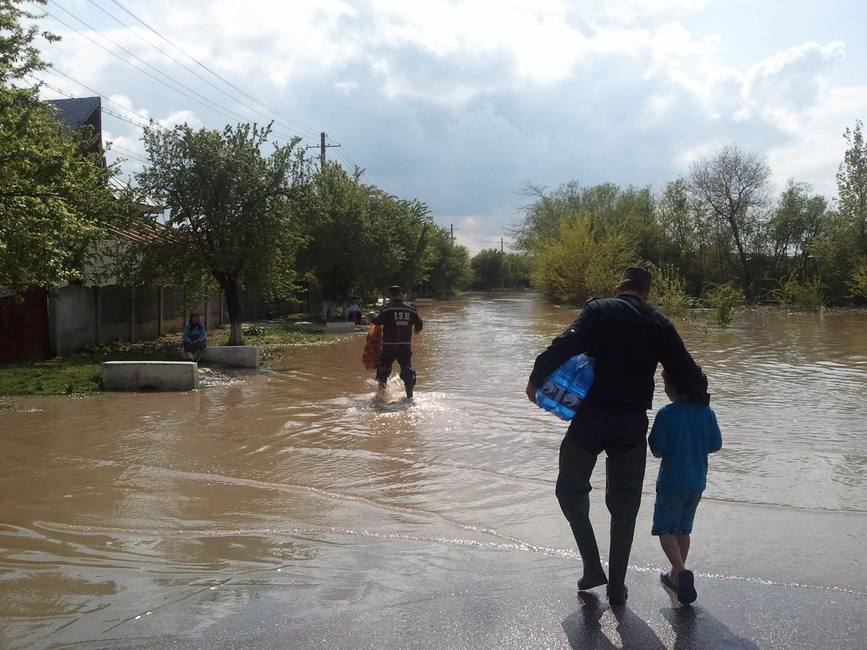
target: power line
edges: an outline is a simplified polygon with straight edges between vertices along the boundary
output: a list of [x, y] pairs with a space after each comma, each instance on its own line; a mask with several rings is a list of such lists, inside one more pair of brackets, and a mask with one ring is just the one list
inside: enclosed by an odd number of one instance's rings
[[[106, 52], [166, 87], [209, 109], [230, 119], [237, 119], [243, 122], [244, 118], [192, 89], [188, 90], [203, 99], [201, 101], [173, 85], [182, 86], [181, 82], [158, 69], [112, 39], [104, 35], [60, 5], [55, 1], [51, 2], [62, 11], [130, 56], [169, 80], [170, 84], [127, 60], [62, 19], [44, 10], [45, 14]], [[301, 125], [305, 131], [311, 132], [312, 128], [288, 117], [276, 109], [259, 100], [223, 77], [182, 49], [115, 0], [110, 0], [117, 6], [163, 40], [221, 81], [262, 106], [269, 109], [282, 116], [286, 121]], [[137, 119], [144, 119], [126, 107], [112, 100], [108, 96], [93, 89], [56, 68], [51, 69], [56, 72], [121, 109], [135, 115]], [[191, 70], [185, 65], [149, 41], [136, 34], [140, 38], [192, 74], [234, 101], [238, 100]], [[360, 167], [348, 153], [340, 150], [342, 144], [334, 143], [327, 145], [320, 143], [319, 147], [322, 153], [327, 148], [338, 148], [338, 155], [343, 163], [351, 168]], [[101, 112], [139, 128], [154, 127], [163, 129], [150, 120], [150, 124], [145, 125], [103, 108]], [[125, 28], [133, 31], [130, 27], [102, 8], [92, 0], [88, 1]], [[35, 76], [37, 81], [67, 97], [75, 98]], [[271, 117], [242, 102], [238, 102], [250, 109], [271, 120]], [[279, 133], [275, 131], [275, 135], [283, 135], [291, 140], [294, 136]], [[315, 148], [315, 144], [306, 148]]]
[[[215, 112], [231, 120], [247, 121], [244, 118], [217, 104], [191, 89], [189, 91], [203, 99], [198, 99], [181, 88], [176, 87], [179, 83], [171, 77], [162, 72], [110, 38], [100, 33], [101, 37], [146, 66], [172, 81], [169, 83], [132, 63], [115, 52], [99, 43], [91, 37], [62, 19], [45, 10], [46, 15], [89, 41], [109, 54], [164, 86], [199, 104], [207, 109]], [[71, 16], [80, 23], [95, 33], [99, 33], [96, 29], [59, 5], [54, 1], [52, 4]]]
[[208, 79], [198, 73], [187, 65], [156, 45], [151, 41], [146, 39], [127, 24], [102, 7], [94, 0], [88, 0], [88, 2], [117, 23], [135, 35], [142, 41], [194, 76], [233, 101], [253, 112], [269, 120], [273, 120], [277, 122], [273, 117], [240, 100], [235, 96], [227, 92]]
[[[119, 103], [112, 100], [107, 96], [79, 81], [67, 74], [56, 68], [51, 68], [51, 71], [57, 73], [90, 92], [100, 97], [106, 101], [136, 116], [136, 119], [142, 120], [146, 119]], [[128, 118], [117, 114], [102, 106], [102, 112], [117, 118], [140, 128], [150, 127], [160, 129], [165, 129], [160, 125], [152, 122], [143, 124], [134, 121]], [[54, 91], [68, 98], [76, 99], [76, 97], [58, 88], [38, 77], [31, 75], [33, 79]]]
[[110, 1], [161, 39], [215, 77], [233, 89], [249, 99], [257, 103], [283, 119], [285, 122], [296, 125], [309, 134], [315, 134], [317, 130], [305, 124], [287, 116], [277, 109], [260, 100], [220, 75], [208, 66], [204, 64], [181, 48], [143, 20], [133, 13], [117, 0]]
[[124, 152], [124, 158], [131, 158], [146, 164], [150, 163], [149, 159], [144, 158], [133, 151], [127, 148], [120, 145], [113, 141], [109, 141], [112, 143], [109, 151], [121, 150], [120, 151]]

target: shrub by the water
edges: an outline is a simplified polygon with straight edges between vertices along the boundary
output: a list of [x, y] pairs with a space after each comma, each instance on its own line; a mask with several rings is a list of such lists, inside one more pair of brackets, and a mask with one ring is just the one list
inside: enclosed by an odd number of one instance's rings
[[780, 283], [780, 287], [770, 292], [771, 297], [787, 308], [815, 311], [821, 308], [824, 303], [824, 284], [817, 278], [805, 281], [800, 281], [791, 276], [788, 280]]
[[690, 306], [690, 300], [685, 291], [685, 282], [672, 264], [654, 269], [653, 287], [651, 295], [652, 302], [664, 313], [670, 317], [684, 315]]
[[716, 311], [718, 321], [721, 325], [725, 325], [731, 322], [732, 318], [732, 312], [746, 303], [745, 296], [742, 290], [730, 282], [729, 282], [707, 289], [703, 297], [705, 303], [710, 307]]
[[853, 296], [861, 298], [867, 298], [867, 257], [863, 258], [853, 274], [850, 284], [850, 289]]

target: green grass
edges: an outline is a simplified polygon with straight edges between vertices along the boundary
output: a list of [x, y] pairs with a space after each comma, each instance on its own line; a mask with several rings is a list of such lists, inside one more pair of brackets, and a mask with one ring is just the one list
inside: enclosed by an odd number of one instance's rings
[[[24, 363], [0, 364], [0, 396], [93, 394], [102, 391], [100, 364], [105, 361], [140, 360], [181, 360], [180, 335], [173, 335], [151, 341], [132, 343], [121, 342], [86, 349], [79, 353], [44, 361]], [[339, 339], [321, 333], [298, 331], [285, 324], [266, 323], [245, 326], [245, 343], [262, 347], [264, 360], [281, 357], [281, 347], [329, 343]], [[219, 328], [209, 332], [209, 344], [222, 345], [228, 341], [229, 328]]]

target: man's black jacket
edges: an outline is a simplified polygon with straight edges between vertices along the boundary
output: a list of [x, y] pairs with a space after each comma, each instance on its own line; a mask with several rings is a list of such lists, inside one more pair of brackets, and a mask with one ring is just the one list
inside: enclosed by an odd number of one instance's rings
[[420, 332], [423, 327], [423, 322], [418, 313], [416, 306], [412, 303], [406, 303], [399, 299], [392, 299], [382, 308], [378, 314], [371, 319], [372, 324], [383, 325], [383, 345], [400, 345], [407, 346], [411, 345], [411, 339], [413, 331]]
[[[529, 381], [538, 388], [553, 371], [568, 359], [584, 352], [596, 360], [594, 382], [580, 409], [585, 411], [597, 408], [645, 411], [651, 407], [657, 363], [661, 363], [680, 385], [695, 387], [701, 386], [701, 371], [686, 349], [683, 342], [671, 321], [636, 295], [624, 293], [614, 297], [589, 301], [572, 325], [553, 341], [551, 345], [537, 358]], [[696, 388], [695, 392], [708, 398], [706, 391]]]

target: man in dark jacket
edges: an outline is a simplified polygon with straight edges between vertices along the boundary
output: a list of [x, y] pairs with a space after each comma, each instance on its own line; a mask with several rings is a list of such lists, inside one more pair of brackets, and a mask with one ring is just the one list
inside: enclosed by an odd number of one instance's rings
[[413, 389], [416, 382], [416, 374], [411, 365], [411, 339], [413, 331], [420, 332], [424, 325], [414, 304], [403, 302], [400, 286], [392, 286], [389, 290], [389, 302], [370, 320], [374, 324], [383, 326], [383, 351], [377, 371], [377, 379], [381, 388], [384, 388], [395, 360], [400, 365], [400, 377], [404, 382], [407, 398], [413, 398]]
[[[642, 490], [646, 457], [647, 409], [651, 408], [656, 367], [659, 363], [685, 386], [701, 382], [701, 371], [689, 354], [671, 321], [647, 303], [651, 285], [651, 274], [644, 269], [631, 267], [625, 270], [614, 297], [588, 301], [577, 319], [537, 358], [526, 389], [528, 398], [535, 403], [535, 391], [554, 370], [571, 357], [584, 352], [595, 359], [595, 378], [591, 388], [578, 410], [561, 445], [556, 493], [561, 508], [571, 527], [583, 561], [583, 575], [577, 586], [583, 591], [606, 583], [609, 602], [613, 605], [623, 604], [627, 597], [625, 577]], [[589, 514], [590, 476], [601, 451], [606, 451], [606, 504], [611, 516], [609, 575], [605, 575]]]

